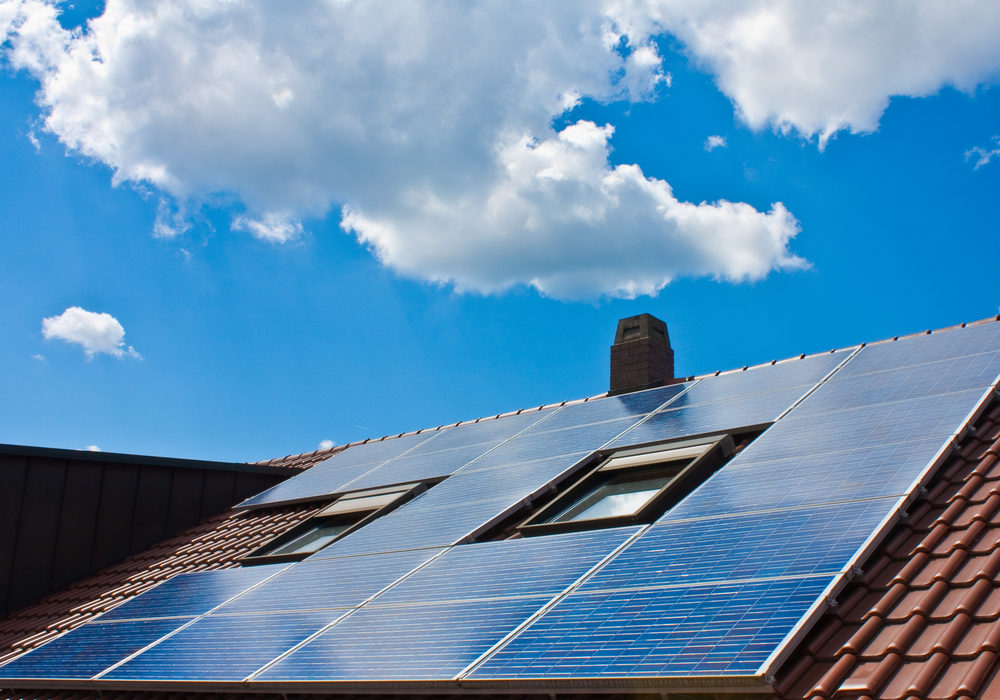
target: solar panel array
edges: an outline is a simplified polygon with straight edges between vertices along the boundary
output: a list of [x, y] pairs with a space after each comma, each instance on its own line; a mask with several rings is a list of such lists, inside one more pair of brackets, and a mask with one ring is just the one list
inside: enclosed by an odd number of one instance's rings
[[[409, 502], [296, 564], [251, 567], [180, 576], [0, 668], [0, 679], [96, 679], [110, 684], [142, 681], [245, 683], [263, 688], [329, 682], [460, 680], [465, 684], [566, 679], [761, 676], [768, 672], [917, 485], [1000, 374], [1000, 323], [979, 326], [795, 360], [669, 387], [436, 430], [353, 447], [243, 504], [264, 507], [432, 477], [449, 477]], [[585, 465], [595, 451], [774, 423], [759, 438], [652, 525], [462, 545], [501, 522]]]

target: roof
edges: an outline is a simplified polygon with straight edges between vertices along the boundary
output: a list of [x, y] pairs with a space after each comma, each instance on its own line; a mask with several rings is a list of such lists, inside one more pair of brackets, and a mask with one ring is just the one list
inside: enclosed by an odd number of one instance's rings
[[[801, 366], [793, 360], [770, 364], [779, 368], [777, 375], [765, 366], [705, 376], [700, 401], [713, 394], [710, 411], [696, 411], [699, 399], [690, 391], [699, 382], [688, 382], [676, 389], [658, 390], [661, 394], [624, 395], [621, 400], [640, 404], [646, 396], [662, 396], [667, 402], [636, 420], [617, 417], [611, 420], [627, 420], [629, 438], [597, 443], [605, 445], [647, 444], [665, 432], [667, 423], [687, 420], [685, 431], [697, 424], [711, 433], [711, 420], [731, 422], [730, 428], [776, 424], [718, 473], [730, 475], [712, 479], [657, 522], [619, 535], [612, 531], [560, 540], [575, 543], [568, 549], [537, 547], [540, 539], [464, 547], [459, 543], [476, 538], [502, 519], [503, 513], [470, 531], [461, 518], [472, 518], [452, 509], [445, 512], [445, 520], [407, 520], [408, 514], [420, 511], [416, 504], [433, 503], [447, 483], [469, 485], [494, 469], [508, 480], [523, 472], [511, 445], [527, 445], [544, 421], [551, 421], [542, 435], [549, 441], [559, 434], [554, 417], [567, 406], [593, 404], [592, 413], [614, 405], [597, 396], [584, 400], [400, 435], [328, 451], [320, 451], [273, 460], [263, 464], [311, 467], [300, 476], [244, 503], [244, 509], [212, 518], [191, 530], [125, 562], [120, 570], [114, 567], [86, 585], [72, 587], [28, 611], [23, 611], [0, 625], [0, 635], [9, 630], [6, 639], [20, 638], [17, 649], [32, 648], [58, 635], [62, 629], [78, 626], [114, 605], [181, 571], [234, 567], [240, 555], [313, 514], [322, 503], [316, 484], [323, 481], [322, 493], [333, 494], [384, 483], [427, 469], [427, 454], [442, 472], [442, 461], [460, 453], [462, 431], [452, 430], [463, 426], [466, 435], [499, 435], [498, 442], [474, 459], [478, 467], [456, 466], [440, 487], [334, 544], [310, 565], [314, 572], [325, 566], [331, 591], [352, 584], [342, 564], [416, 557], [415, 552], [432, 552], [432, 558], [405, 565], [401, 571], [413, 569], [366, 602], [355, 603], [341, 625], [335, 623], [303, 648], [331, 649], [330, 644], [356, 644], [383, 612], [400, 620], [416, 610], [467, 610], [470, 603], [490, 612], [490, 619], [503, 628], [493, 646], [476, 660], [475, 671], [462, 684], [331, 685], [327, 682], [299, 683], [293, 687], [304, 692], [333, 690], [398, 692], [435, 689], [452, 692], [475, 688], [508, 697], [516, 693], [621, 692], [624, 688], [641, 689], [644, 683], [603, 683], [593, 677], [582, 684], [565, 675], [565, 662], [552, 655], [565, 654], [566, 641], [557, 641], [567, 628], [564, 611], [580, 610], [580, 603], [597, 599], [631, 601], [628, 605], [661, 605], [675, 593], [710, 588], [718, 594], [738, 588], [736, 600], [749, 601], [749, 610], [761, 610], [761, 598], [746, 598], [747, 591], [765, 588], [778, 604], [777, 610], [795, 608], [794, 619], [776, 622], [779, 637], [755, 642], [770, 655], [761, 668], [770, 669], [767, 675], [755, 675], [748, 670], [703, 674], [693, 681], [656, 686], [686, 691], [776, 693], [782, 698], [885, 697], [927, 696], [931, 697], [986, 696], [996, 673], [997, 648], [995, 623], [1000, 607], [994, 581], [1000, 563], [991, 554], [1000, 494], [992, 492], [997, 445], [1000, 434], [1000, 409], [987, 404], [999, 369], [1000, 341], [993, 339], [994, 331], [956, 331], [942, 342], [953, 348], [940, 355], [941, 342], [912, 338], [897, 346], [892, 340], [877, 344], [887, 350], [863, 351], [858, 347], [813, 357]], [[556, 570], [563, 553], [579, 556], [581, 546], [592, 547], [601, 560], [577, 581], [539, 609], [537, 602], [524, 607], [525, 596], [495, 591], [496, 582], [505, 578], [497, 575], [477, 582], [471, 581], [478, 570], [504, 571], [514, 578], [525, 574], [496, 567], [535, 550], [526, 560], [542, 579]], [[749, 553], [735, 554], [733, 527], [754, 523], [751, 533], [778, 526], [797, 528], [799, 541], [777, 548], [757, 574], [739, 579], [730, 573], [719, 579], [705, 576], [679, 588], [674, 579], [701, 573], [694, 568], [729, 562], [743, 567], [772, 543], [761, 539]], [[875, 478], [865, 477], [869, 491], [865, 496], [856, 483], [810, 483], [802, 475], [826, 458], [820, 472], [844, 473], [856, 467], [844, 455], [862, 456]], [[626, 607], [591, 629], [590, 636], [635, 634], [649, 624], [648, 613], [625, 614]], [[730, 663], [714, 650], [723, 648], [702, 633], [719, 624], [729, 612], [723, 608], [721, 615], [694, 626], [688, 617], [688, 635], [701, 638], [707, 661]], [[461, 585], [485, 587], [482, 594], [465, 589], [467, 601], [454, 594], [437, 603], [433, 591], [455, 585], [454, 570], [468, 571]], [[671, 542], [668, 552], [687, 542], [711, 542], [698, 560], [692, 549], [682, 556], [649, 558], [649, 552], [663, 552], [663, 542]], [[524, 672], [506, 677], [506, 669], [547, 658], [555, 659], [530, 682], [517, 682]], [[829, 433], [841, 414], [823, 408], [822, 401], [840, 401], [841, 413], [850, 411], [855, 418], [850, 434]], [[882, 467], [901, 461], [899, 444], [916, 449], [909, 472], [890, 474]], [[878, 449], [878, 436], [894, 429], [908, 431], [902, 442], [892, 442], [892, 455]], [[222, 613], [206, 614], [190, 618], [194, 629], [225, 623]], [[841, 520], [824, 526], [825, 519], [835, 512], [851, 512], [852, 532], [844, 535]], [[707, 503], [709, 499], [724, 510], [707, 518], [691, 510], [693, 502]], [[101, 687], [105, 697], [128, 686], [122, 682], [78, 683], [81, 688]], [[247, 690], [247, 685], [232, 682], [201, 687], [221, 692]], [[870, 446], [844, 451], [844, 435], [857, 442], [862, 429]], [[772, 380], [790, 372], [804, 382], [784, 389]], [[472, 503], [468, 511], [481, 521], [490, 506], [483, 501]], [[663, 669], [679, 668], [654, 646], [647, 648], [652, 658], [659, 654]], [[779, 559], [791, 567], [775, 578], [766, 573]], [[258, 683], [257, 690], [287, 690], [285, 682]], [[453, 642], [442, 637], [430, 649], [436, 657]], [[532, 490], [528, 497], [517, 495], [517, 507], [524, 506], [545, 489]], [[804, 550], [789, 564], [788, 551], [805, 543]], [[415, 658], [421, 655], [419, 644], [409, 644], [407, 654]], [[678, 397], [693, 396], [691, 410], [676, 402]], [[266, 592], [266, 579], [236, 596], [249, 596], [256, 585]], [[754, 485], [770, 480], [770, 493], [764, 493]], [[943, 372], [936, 376], [924, 372], [929, 363]], [[502, 562], [485, 554], [491, 549], [502, 554]], [[372, 464], [365, 461], [364, 455], [384, 455]], [[878, 483], [904, 479], [906, 487]], [[464, 618], [445, 618], [448, 627], [453, 627]], [[643, 586], [631, 578], [653, 575]], [[384, 643], [368, 649], [384, 656]], [[935, 606], [928, 614], [903, 614]], [[596, 650], [581, 658], [596, 659], [603, 652]], [[649, 642], [636, 638], [623, 648]], [[539, 611], [526, 618], [517, 609]], [[737, 479], [738, 473], [754, 476], [750, 481]], [[146, 682], [126, 691], [135, 697], [135, 688], [150, 686]], [[829, 557], [817, 557], [815, 551], [833, 552]], [[850, 581], [861, 565], [865, 574]], [[953, 452], [951, 446], [960, 440], [961, 452]], [[170, 647], [162, 642], [153, 644], [150, 659], [158, 646]], [[405, 598], [419, 590], [425, 598]], [[585, 457], [574, 457], [574, 465], [587, 462]], [[421, 625], [433, 627], [434, 619], [426, 618]], [[699, 604], [701, 610], [713, 598], [705, 598]], [[781, 588], [794, 584], [793, 595]], [[386, 600], [380, 614], [378, 596]], [[42, 635], [27, 635], [46, 626]], [[811, 566], [812, 573], [803, 573], [802, 565]], [[990, 346], [975, 345], [988, 337]], [[510, 623], [495, 622], [507, 614]], [[670, 583], [657, 579], [669, 573]], [[456, 540], [452, 533], [469, 532]], [[520, 431], [507, 435], [509, 425]], [[853, 480], [867, 473], [854, 471]], [[185, 688], [175, 680], [171, 688]], [[605, 425], [608, 419], [587, 425]], [[439, 562], [448, 562], [451, 574]], [[303, 610], [285, 615], [306, 615]], [[719, 383], [715, 376], [731, 378]], [[557, 639], [555, 647], [545, 640]], [[920, 380], [910, 387], [907, 380]], [[793, 496], [801, 501], [790, 505]]]
[[1000, 496], [1000, 403], [996, 402], [911, 508], [909, 518], [895, 528], [878, 552], [865, 565], [864, 574], [840, 595], [839, 604], [826, 614], [783, 670], [779, 684], [788, 698], [880, 698], [891, 700], [909, 698], [943, 699], [1000, 697]]

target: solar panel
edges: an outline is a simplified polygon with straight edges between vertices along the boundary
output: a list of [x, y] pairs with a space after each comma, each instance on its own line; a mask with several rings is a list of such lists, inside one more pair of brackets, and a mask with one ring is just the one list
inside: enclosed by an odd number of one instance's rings
[[483, 524], [505, 512], [518, 502], [505, 497], [499, 499], [467, 500], [451, 505], [413, 509], [401, 508], [335, 542], [310, 557], [309, 559], [349, 556], [378, 552], [427, 547], [440, 547], [454, 544]]
[[131, 599], [102, 615], [101, 621], [172, 616], [196, 616], [207, 612], [286, 568], [288, 564], [278, 564], [200, 572], [178, 575], [137, 597]]
[[756, 426], [774, 421], [779, 415], [805, 394], [809, 387], [797, 387], [740, 399], [674, 408], [655, 413], [649, 419], [633, 428], [610, 444], [609, 448], [625, 447], [696, 435], [726, 431], [742, 427]]
[[207, 615], [101, 677], [112, 680], [184, 681], [240, 681], [346, 612], [326, 610], [249, 616]]
[[219, 614], [273, 612], [353, 607], [358, 605], [436, 555], [441, 550], [422, 549], [371, 555], [329, 559], [307, 559], [216, 610]]
[[555, 595], [562, 591], [638, 531], [638, 526], [567, 534], [546, 537], [509, 540], [454, 547], [422, 569], [377, 597], [372, 604], [422, 603], [511, 596]]
[[525, 432], [478, 460], [468, 465], [463, 471], [498, 467], [528, 461], [580, 452], [590, 452], [596, 450], [637, 423], [642, 416], [567, 427], [557, 430], [542, 430], [543, 424]]
[[530, 679], [753, 675], [827, 587], [830, 576], [813, 577], [634, 590], [572, 593], [538, 618], [465, 677], [471, 679]]
[[690, 386], [689, 384], [678, 384], [649, 390], [566, 405], [562, 410], [536, 426], [537, 431], [549, 431], [610, 421], [641, 417], [672, 401]]
[[432, 431], [357, 445], [335, 454], [329, 458], [259, 494], [242, 502], [241, 507], [269, 506], [300, 501], [337, 493], [353, 480], [388, 460], [398, 456], [428, 440], [441, 435], [440, 431]]
[[439, 437], [420, 445], [401, 456], [384, 463], [346, 485], [351, 490], [424, 479], [451, 474], [516, 434], [548, 416], [551, 411], [534, 411], [455, 427], [443, 432]]
[[815, 415], [799, 415], [796, 410], [772, 426], [740, 455], [741, 459], [759, 461], [776, 460], [811, 454], [832, 453], [850, 449], [873, 449], [886, 445], [935, 439], [942, 445], [961, 425], [983, 394], [980, 389], [899, 401], [887, 404], [865, 406]]
[[121, 660], [188, 622], [190, 618], [158, 618], [154, 619], [113, 622], [90, 622], [0, 667], [0, 679], [88, 679]]
[[580, 590], [596, 590], [649, 587], [731, 580], [802, 576], [842, 571], [864, 542], [898, 502], [897, 497], [805, 508], [655, 524], [627, 546], [605, 566], [582, 584]]
[[823, 413], [866, 405], [885, 404], [908, 399], [940, 395], [976, 389], [980, 392], [993, 384], [1000, 372], [1000, 352], [991, 352], [858, 375], [836, 376], [818, 390], [815, 399], [807, 400], [795, 409], [796, 417]]
[[941, 438], [927, 440], [881, 445], [859, 449], [809, 454], [778, 459], [741, 459], [748, 454], [739, 455], [666, 514], [663, 520], [677, 520], [701, 517], [706, 513], [718, 515], [770, 509], [790, 508], [832, 502], [903, 495], [928, 465], [941, 447]]
[[[850, 351], [843, 350], [783, 362], [773, 365], [765, 365], [746, 370], [706, 377], [692, 386], [676, 404], [694, 405], [747, 398], [792, 388], [813, 386], [848, 357]], [[674, 408], [674, 403], [666, 408]]]
[[322, 558], [419, 547], [445, 546], [456, 543], [542, 489], [555, 477], [579, 463], [589, 453], [578, 452], [546, 459], [475, 471], [461, 471], [400, 508], [373, 522], [314, 554], [311, 558]]
[[902, 367], [993, 351], [1000, 346], [1000, 323], [987, 323], [979, 325], [904, 338], [891, 342], [882, 342], [866, 346], [842, 371], [842, 376], [847, 377], [885, 369]]
[[259, 681], [288, 683], [291, 688], [295, 682], [336, 681], [448, 679], [456, 675], [546, 602], [547, 598], [515, 598], [508, 599], [422, 605], [364, 607], [353, 613], [255, 678]]

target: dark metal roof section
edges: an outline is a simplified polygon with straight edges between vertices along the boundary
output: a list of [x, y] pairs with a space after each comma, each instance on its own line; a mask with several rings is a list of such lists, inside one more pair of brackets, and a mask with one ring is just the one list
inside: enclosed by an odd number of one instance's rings
[[292, 471], [278, 467], [5, 445], [0, 445], [0, 620], [17, 609], [189, 527], [286, 478]]
[[647, 313], [621, 319], [618, 323], [614, 345], [611, 346], [610, 395], [615, 395], [657, 387], [674, 383], [674, 358], [665, 322]]

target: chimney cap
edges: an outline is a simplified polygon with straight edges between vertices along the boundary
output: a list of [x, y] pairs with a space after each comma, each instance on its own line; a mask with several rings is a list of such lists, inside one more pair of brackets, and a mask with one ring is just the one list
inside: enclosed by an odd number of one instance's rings
[[634, 316], [623, 318], [618, 321], [615, 339], [615, 344], [645, 339], [656, 341], [661, 341], [669, 347], [670, 343], [666, 323], [660, 319], [647, 313]]
[[673, 355], [665, 322], [649, 314], [641, 314], [621, 319], [618, 323], [615, 340], [611, 348], [610, 395], [627, 393], [674, 383], [674, 372]]

